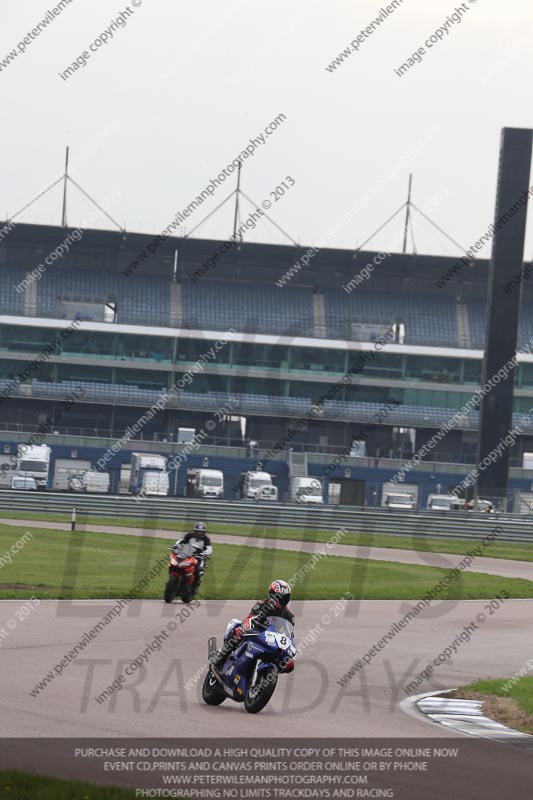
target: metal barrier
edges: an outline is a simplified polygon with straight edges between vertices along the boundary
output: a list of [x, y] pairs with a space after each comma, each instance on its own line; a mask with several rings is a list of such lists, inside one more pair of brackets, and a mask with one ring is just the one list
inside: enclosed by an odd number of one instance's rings
[[72, 495], [65, 493], [36, 493], [5, 490], [0, 492], [0, 517], [3, 512], [66, 514], [69, 518], [73, 507], [77, 508], [78, 526], [82, 526], [86, 516], [98, 516], [111, 518], [126, 517], [148, 520], [152, 523], [161, 520], [173, 520], [182, 523], [202, 519], [209, 523], [220, 523], [250, 527], [250, 536], [260, 536], [262, 528], [288, 528], [329, 531], [333, 532], [343, 528], [351, 532], [413, 537], [450, 538], [461, 540], [483, 539], [488, 533], [496, 531], [498, 541], [533, 544], [533, 517], [507, 514], [487, 514], [459, 511], [444, 512], [420, 511], [395, 511], [386, 509], [349, 506], [317, 505], [302, 506], [293, 504], [271, 503], [262, 504], [249, 501], [220, 501], [178, 498], [143, 498], [140, 502], [129, 496], [91, 495]]

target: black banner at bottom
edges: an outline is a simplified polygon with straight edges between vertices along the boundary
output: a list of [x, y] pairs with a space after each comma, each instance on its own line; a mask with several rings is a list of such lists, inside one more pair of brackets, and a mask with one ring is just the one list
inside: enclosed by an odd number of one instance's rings
[[506, 796], [518, 800], [529, 800], [533, 795], [533, 746], [528, 738], [501, 743], [487, 740], [449, 737], [445, 739], [284, 739], [280, 738], [236, 739], [1, 739], [0, 744], [0, 769], [18, 769], [37, 774], [133, 789], [138, 798], [259, 798], [296, 800], [311, 798], [393, 798], [403, 800], [499, 800]]

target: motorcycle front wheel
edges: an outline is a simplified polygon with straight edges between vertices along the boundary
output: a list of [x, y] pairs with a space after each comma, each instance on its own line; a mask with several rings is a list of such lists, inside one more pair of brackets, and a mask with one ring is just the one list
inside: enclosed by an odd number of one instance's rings
[[184, 585], [180, 593], [180, 598], [184, 604], [189, 604], [194, 598], [197, 592], [197, 588], [196, 590], [189, 586]]
[[220, 705], [226, 698], [226, 693], [214, 676], [212, 672], [209, 670], [206, 675], [202, 688], [202, 698], [207, 705]]
[[172, 603], [176, 595], [181, 581], [177, 576], [171, 575], [168, 580], [164, 592], [164, 601], [167, 603]]
[[278, 676], [278, 669], [274, 666], [269, 666], [263, 672], [259, 681], [256, 686], [248, 688], [245, 696], [244, 703], [245, 708], [248, 713], [258, 713], [268, 704], [276, 688]]

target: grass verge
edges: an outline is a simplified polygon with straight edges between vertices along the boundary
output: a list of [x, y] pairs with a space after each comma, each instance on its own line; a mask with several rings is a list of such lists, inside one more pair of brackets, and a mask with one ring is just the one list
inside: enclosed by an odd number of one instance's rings
[[[450, 538], [443, 539], [420, 536], [407, 536], [379, 534], [365, 534], [350, 532], [342, 539], [342, 544], [357, 546], [366, 546], [401, 549], [415, 551], [466, 555], [475, 543], [481, 542], [479, 537], [466, 540]], [[330, 539], [334, 531], [319, 531], [311, 529], [275, 528], [263, 526], [235, 526], [219, 523], [209, 523], [209, 532], [215, 534], [224, 534], [245, 537], [262, 538], [323, 543]], [[113, 518], [78, 515], [78, 529], [85, 525], [98, 525], [112, 527], [130, 527], [148, 530], [159, 529], [175, 533], [191, 529], [192, 521], [174, 521], [121, 517]], [[486, 557], [533, 562], [533, 545], [525, 545], [494, 541], [484, 548], [482, 555]], [[62, 514], [29, 514], [0, 511], [0, 518], [37, 520], [70, 523], [70, 515]], [[497, 524], [487, 520], [487, 533], [493, 531]]]
[[[446, 569], [382, 561], [328, 556], [320, 558], [300, 551], [285, 551], [268, 548], [263, 549], [234, 545], [215, 545], [215, 551], [203, 581], [199, 599], [256, 599], [262, 596], [273, 578], [295, 579], [294, 600], [339, 598], [350, 592], [355, 599], [421, 599], [438, 585], [448, 573]], [[123, 598], [151, 571], [158, 560], [166, 558], [168, 543], [149, 537], [45, 529], [34, 531], [33, 538], [0, 569], [0, 599], [24, 599], [28, 597], [75, 599]], [[521, 579], [511, 579], [479, 573], [461, 572], [458, 580], [450, 580], [437, 599], [491, 599], [505, 591], [514, 598], [533, 598], [533, 582]], [[152, 575], [145, 589], [135, 596], [160, 599], [166, 579], [166, 565], [162, 564], [159, 575]], [[0, 553], [7, 553], [28, 529], [0, 525]]]
[[483, 701], [483, 711], [486, 715], [507, 726], [529, 734], [533, 734], [533, 677], [522, 677], [517, 679], [507, 679], [481, 680], [459, 689], [455, 692], [448, 696]]
[[134, 800], [136, 795], [134, 790], [122, 789], [115, 787], [103, 787], [83, 782], [69, 781], [48, 777], [35, 775], [16, 770], [1, 770], [0, 775], [0, 800], [44, 800]]

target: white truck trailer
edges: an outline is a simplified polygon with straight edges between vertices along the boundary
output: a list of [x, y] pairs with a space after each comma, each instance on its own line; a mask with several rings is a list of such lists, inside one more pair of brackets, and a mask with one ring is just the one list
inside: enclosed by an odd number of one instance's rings
[[16, 473], [23, 477], [30, 477], [34, 478], [38, 490], [45, 490], [48, 485], [49, 470], [50, 466], [51, 448], [47, 445], [19, 445], [17, 449], [17, 464]]
[[169, 476], [167, 470], [167, 458], [164, 456], [145, 453], [132, 453], [130, 479], [129, 489], [131, 494], [138, 494], [154, 496], [167, 496], [169, 492]]
[[272, 477], [269, 473], [262, 471], [247, 471], [242, 474], [242, 497], [245, 499], [259, 499], [263, 491], [263, 486], [269, 489], [273, 486]]
[[223, 499], [224, 495], [224, 476], [222, 471], [204, 468], [190, 469], [187, 472], [187, 496], [196, 497], [206, 499]]
[[69, 491], [71, 488], [70, 484], [73, 479], [81, 477], [85, 472], [91, 468], [91, 461], [87, 459], [55, 458], [55, 461], [52, 482], [52, 489], [55, 491]]
[[319, 478], [295, 476], [290, 479], [290, 496], [291, 502], [295, 502], [303, 504], [324, 504], [324, 489], [322, 483]]
[[408, 510], [416, 509], [418, 501], [419, 488], [416, 484], [394, 483], [391, 482], [383, 484], [382, 489], [381, 506], [386, 508]]

